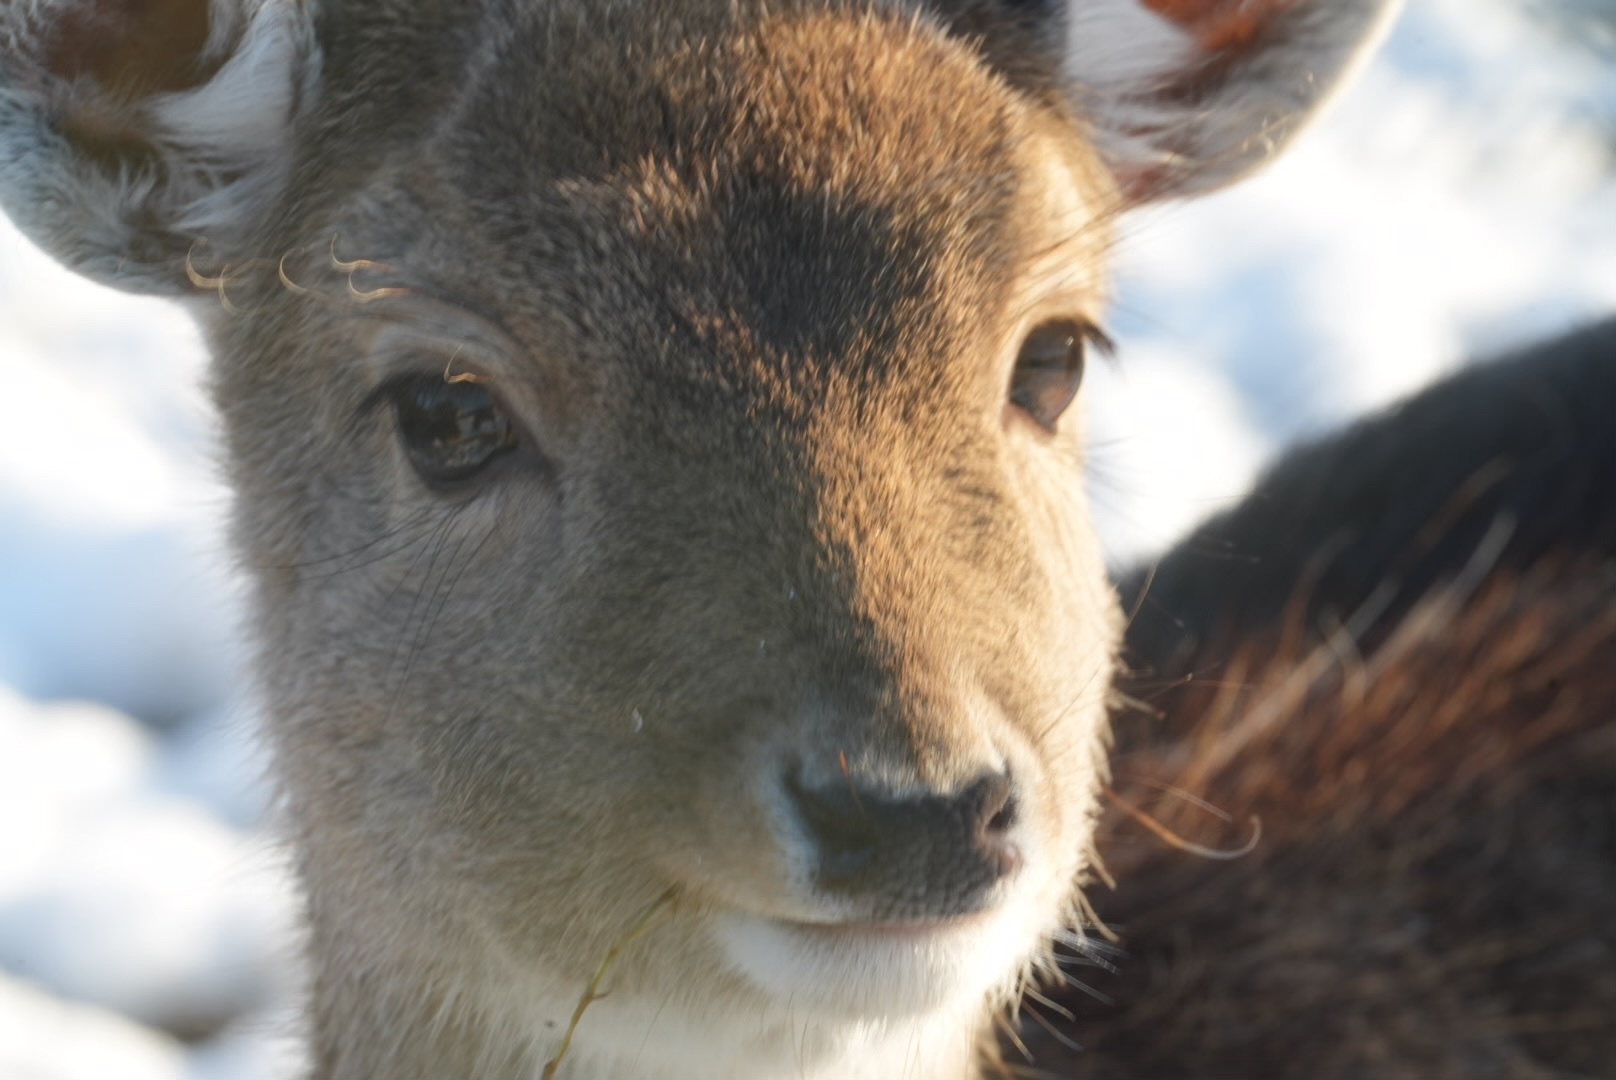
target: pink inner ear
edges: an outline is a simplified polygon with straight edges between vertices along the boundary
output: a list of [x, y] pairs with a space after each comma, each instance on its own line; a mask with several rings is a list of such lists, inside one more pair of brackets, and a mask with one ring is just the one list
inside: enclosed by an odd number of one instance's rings
[[1298, 0], [1140, 0], [1143, 5], [1157, 14], [1178, 24], [1191, 34], [1200, 46], [1209, 53], [1239, 51], [1247, 46], [1270, 26], [1276, 17], [1295, 5]]
[[210, 0], [102, 0], [67, 7], [58, 18], [44, 62], [50, 73], [70, 81], [89, 77], [117, 96], [133, 98], [149, 93], [182, 90], [205, 81], [210, 73], [201, 70], [198, 60], [208, 38]]

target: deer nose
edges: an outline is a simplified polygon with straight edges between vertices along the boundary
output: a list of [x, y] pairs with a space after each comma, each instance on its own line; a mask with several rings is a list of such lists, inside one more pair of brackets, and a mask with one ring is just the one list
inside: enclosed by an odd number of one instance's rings
[[950, 795], [930, 794], [899, 798], [849, 776], [823, 786], [810, 787], [793, 778], [786, 783], [804, 828], [814, 847], [816, 882], [820, 890], [859, 901], [869, 918], [883, 920], [956, 917], [981, 910], [992, 887], [1017, 872], [1023, 858], [1011, 835], [1019, 814], [1013, 779], [1006, 773], [989, 773]]

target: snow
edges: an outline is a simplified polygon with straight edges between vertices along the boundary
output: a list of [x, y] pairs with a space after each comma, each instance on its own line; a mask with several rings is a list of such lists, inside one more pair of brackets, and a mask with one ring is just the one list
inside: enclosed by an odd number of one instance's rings
[[[100, 289], [62, 271], [0, 223], [0, 383], [11, 406], [0, 429], [0, 821], [0, 1076], [38, 1080], [247, 1080], [290, 1075], [294, 891], [274, 838], [238, 649], [239, 589], [219, 539], [227, 496], [215, 477], [197, 334], [176, 309]], [[1294, 153], [1263, 176], [1204, 201], [1141, 212], [1125, 223], [1112, 332], [1122, 345], [1115, 365], [1096, 364], [1086, 393], [1095, 511], [1115, 561], [1148, 555], [1200, 517], [1234, 501], [1282, 447], [1394, 399], [1470, 359], [1616, 309], [1615, 64], [1549, 39], [1541, 20], [1503, 0], [1415, 0], [1378, 63]]]
[[94, 1003], [168, 1032], [209, 1033], [285, 994], [292, 978], [285, 946], [293, 924], [292, 897], [282, 856], [261, 836], [233, 828], [213, 805], [173, 792], [166, 783], [176, 754], [148, 728], [109, 707], [87, 704], [38, 705], [0, 688], [0, 820], [27, 824], [0, 834], [0, 967], [67, 999]]
[[186, 1076], [185, 1049], [177, 1040], [95, 1007], [67, 1003], [0, 972], [0, 1075], [17, 1080], [175, 1080]]
[[302, 1058], [286, 1034], [288, 1023], [284, 1016], [263, 1015], [247, 1019], [221, 1035], [190, 1047], [173, 1037], [96, 1006], [66, 1001], [0, 971], [0, 1075], [9, 1080], [282, 1080], [297, 1075]]
[[197, 331], [176, 307], [118, 293], [79, 279], [32, 248], [0, 216], [0, 379], [8, 404], [0, 445], [0, 683], [36, 698], [90, 697], [162, 723], [220, 705], [237, 682], [234, 652], [219, 645], [237, 639], [233, 581], [218, 537], [227, 495], [212, 473], [211, 422], [200, 386], [203, 356]]

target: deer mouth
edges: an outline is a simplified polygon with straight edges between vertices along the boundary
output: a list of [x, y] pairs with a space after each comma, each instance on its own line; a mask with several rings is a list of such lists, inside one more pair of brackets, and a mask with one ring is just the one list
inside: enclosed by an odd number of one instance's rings
[[786, 923], [798, 932], [811, 937], [817, 936], [826, 940], [869, 941], [875, 943], [904, 941], [919, 942], [955, 933], [965, 933], [975, 928], [985, 927], [991, 920], [991, 915], [985, 912], [953, 917], [885, 922], [878, 921], [816, 922]]
[[993, 909], [966, 915], [899, 921], [806, 922], [735, 913], [717, 916], [713, 930], [730, 967], [773, 998], [822, 1013], [845, 1016], [914, 1015], [935, 1012], [957, 1004], [979, 1007], [983, 996], [1014, 977], [1037, 944], [1039, 921], [1028, 899], [1011, 898]]

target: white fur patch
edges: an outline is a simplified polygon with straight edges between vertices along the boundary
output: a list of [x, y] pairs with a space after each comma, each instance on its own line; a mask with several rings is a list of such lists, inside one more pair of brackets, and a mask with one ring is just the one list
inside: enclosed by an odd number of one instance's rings
[[1137, 0], [1073, 0], [1068, 6], [1066, 73], [1073, 83], [1081, 111], [1093, 123], [1096, 146], [1125, 184], [1129, 177], [1175, 166], [1174, 156], [1156, 136], [1179, 121], [1153, 94], [1205, 60], [1195, 40], [1179, 26], [1145, 7]]
[[[589, 1007], [566, 1053], [561, 1075], [599, 1080], [835, 1080], [971, 1080], [975, 1075], [974, 1052], [985, 1005], [979, 1000], [916, 1017], [827, 1020], [809, 1015], [789, 1004], [732, 1008], [720, 1015], [704, 1009], [693, 1012], [679, 1001], [625, 998], [621, 993], [604, 996]], [[560, 995], [548, 998], [526, 997], [517, 1011], [509, 998], [484, 1011], [483, 1016], [528, 1015], [527, 1031], [536, 1050], [527, 1073], [536, 1080], [557, 1048], [557, 1035], [576, 1003]], [[514, 1026], [509, 1037], [517, 1038], [522, 1029]]]
[[172, 157], [181, 163], [194, 189], [177, 193], [175, 228], [202, 233], [237, 226], [260, 211], [263, 198], [283, 179], [292, 155], [291, 140], [296, 107], [312, 96], [320, 72], [306, 6], [296, 0], [258, 0], [246, 11], [238, 0], [213, 0], [214, 22], [208, 49], [220, 49], [245, 19], [245, 31], [226, 63], [209, 83], [192, 91], [157, 96], [150, 104], [150, 117]]
[[1244, 52], [1193, 96], [1162, 92], [1188, 80], [1209, 58], [1189, 33], [1136, 0], [1069, 0], [1066, 69], [1077, 106], [1093, 126], [1094, 143], [1126, 189], [1142, 181], [1136, 196], [1193, 194], [1226, 184], [1266, 163], [1320, 113], [1381, 40], [1401, 6], [1401, 0], [1301, 0], [1274, 10], [1285, 31]]
[[1138, 0], [1078, 0], [1068, 6], [1066, 73], [1081, 85], [1106, 94], [1125, 94], [1160, 84], [1190, 67], [1198, 58], [1198, 50], [1193, 38], [1177, 25], [1144, 7]]

